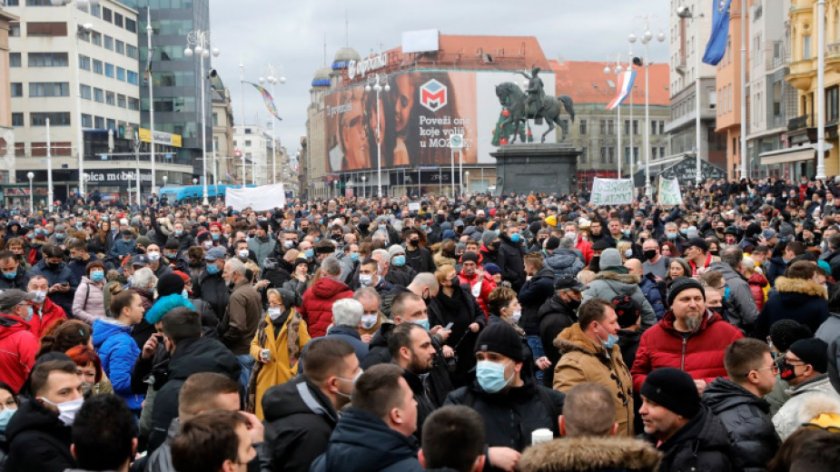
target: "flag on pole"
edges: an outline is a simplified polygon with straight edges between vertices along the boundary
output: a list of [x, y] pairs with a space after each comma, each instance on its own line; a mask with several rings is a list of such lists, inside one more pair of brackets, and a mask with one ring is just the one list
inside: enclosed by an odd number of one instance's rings
[[[152, 60], [153, 52], [150, 46], [147, 52], [147, 60], [146, 65], [144, 71], [144, 75], [147, 81], [151, 78], [152, 70]], [[147, 7], [147, 23], [151, 25], [151, 20], [150, 7]], [[151, 41], [148, 42], [151, 44]]]
[[274, 116], [277, 120], [282, 121], [282, 119], [279, 115], [272, 96], [268, 90], [260, 85], [256, 83], [244, 81], [256, 88], [258, 92], [262, 95], [267, 109], [270, 114]]
[[729, 31], [730, 17], [730, 8], [731, 0], [713, 0], [714, 4], [711, 35], [706, 47], [702, 62], [711, 65], [717, 65], [722, 59], [725, 53]]
[[632, 68], [620, 74], [620, 83], [618, 84], [616, 97], [607, 105], [607, 110], [613, 110], [622, 103], [630, 95], [636, 75], [636, 71]]

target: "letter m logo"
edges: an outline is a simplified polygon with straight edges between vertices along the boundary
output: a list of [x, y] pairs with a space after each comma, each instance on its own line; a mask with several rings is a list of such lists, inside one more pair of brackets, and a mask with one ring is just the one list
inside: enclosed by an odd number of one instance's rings
[[432, 112], [435, 112], [446, 106], [448, 102], [448, 94], [447, 87], [435, 79], [431, 79], [420, 87], [420, 104]]

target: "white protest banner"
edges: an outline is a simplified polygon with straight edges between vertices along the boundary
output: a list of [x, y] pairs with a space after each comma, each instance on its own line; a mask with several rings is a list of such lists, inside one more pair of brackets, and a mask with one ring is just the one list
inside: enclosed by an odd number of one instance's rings
[[419, 212], [421, 206], [419, 202], [411, 202], [409, 203], [408, 204], [408, 208], [410, 212]]
[[275, 184], [271, 185], [266, 185], [253, 188], [226, 188], [225, 204], [234, 210], [241, 211], [247, 208], [250, 208], [255, 211], [262, 211], [271, 210], [275, 208], [284, 208], [286, 203], [285, 193], [283, 184]]
[[666, 178], [660, 177], [658, 188], [658, 203], [661, 205], [681, 205], [683, 202], [680, 190], [678, 178]]
[[631, 179], [604, 179], [596, 177], [593, 182], [591, 193], [590, 202], [597, 205], [611, 205], [630, 204], [633, 200], [633, 183]]

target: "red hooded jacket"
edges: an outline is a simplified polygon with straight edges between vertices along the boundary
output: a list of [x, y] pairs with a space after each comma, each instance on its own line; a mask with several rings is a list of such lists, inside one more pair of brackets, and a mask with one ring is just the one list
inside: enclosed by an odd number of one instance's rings
[[708, 311], [698, 330], [686, 337], [674, 328], [675, 315], [670, 309], [659, 322], [642, 334], [631, 372], [635, 391], [639, 391], [648, 374], [654, 370], [663, 367], [671, 367], [680, 369], [691, 375], [693, 379], [702, 379], [710, 382], [718, 377], [723, 377], [727, 375], [723, 362], [725, 349], [733, 342], [743, 336], [740, 330], [722, 319], [720, 315]]
[[35, 363], [35, 357], [39, 348], [39, 341], [31, 331], [29, 324], [13, 314], [0, 314], [0, 381], [7, 383], [17, 393], [23, 385]]
[[353, 292], [346, 284], [327, 277], [322, 277], [304, 292], [299, 312], [307, 324], [309, 334], [311, 338], [324, 336], [333, 319], [332, 310], [333, 303], [337, 300], [353, 297]]
[[36, 311], [28, 323], [30, 327], [30, 331], [40, 340], [48, 329], [59, 320], [67, 317], [63, 308], [53, 302], [47, 297], [42, 306], [40, 316], [37, 312], [37, 307], [33, 306]]
[[[472, 277], [465, 275], [462, 268], [458, 275], [460, 284], [469, 286], [472, 294], [485, 314], [485, 318], [489, 316], [487, 305], [489, 295], [496, 287], [495, 281], [490, 274], [482, 270], [476, 270]], [[480, 287], [476, 286], [481, 283]]]

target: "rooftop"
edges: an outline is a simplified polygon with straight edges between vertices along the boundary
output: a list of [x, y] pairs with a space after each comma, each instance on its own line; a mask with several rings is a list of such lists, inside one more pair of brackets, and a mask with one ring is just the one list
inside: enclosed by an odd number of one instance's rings
[[[616, 96], [616, 77], [614, 73], [609, 75], [604, 73], [604, 68], [608, 66], [612, 68], [615, 64], [611, 62], [577, 61], [558, 62], [551, 60], [551, 67], [555, 74], [557, 95], [568, 95], [578, 104], [593, 103], [606, 105]], [[668, 106], [670, 102], [669, 81], [669, 68], [667, 63], [651, 63], [650, 68], [650, 105]], [[637, 68], [637, 73], [633, 89], [632, 97], [635, 104], [644, 105], [644, 88], [645, 73], [643, 68]], [[629, 103], [629, 96], [624, 103]]]

